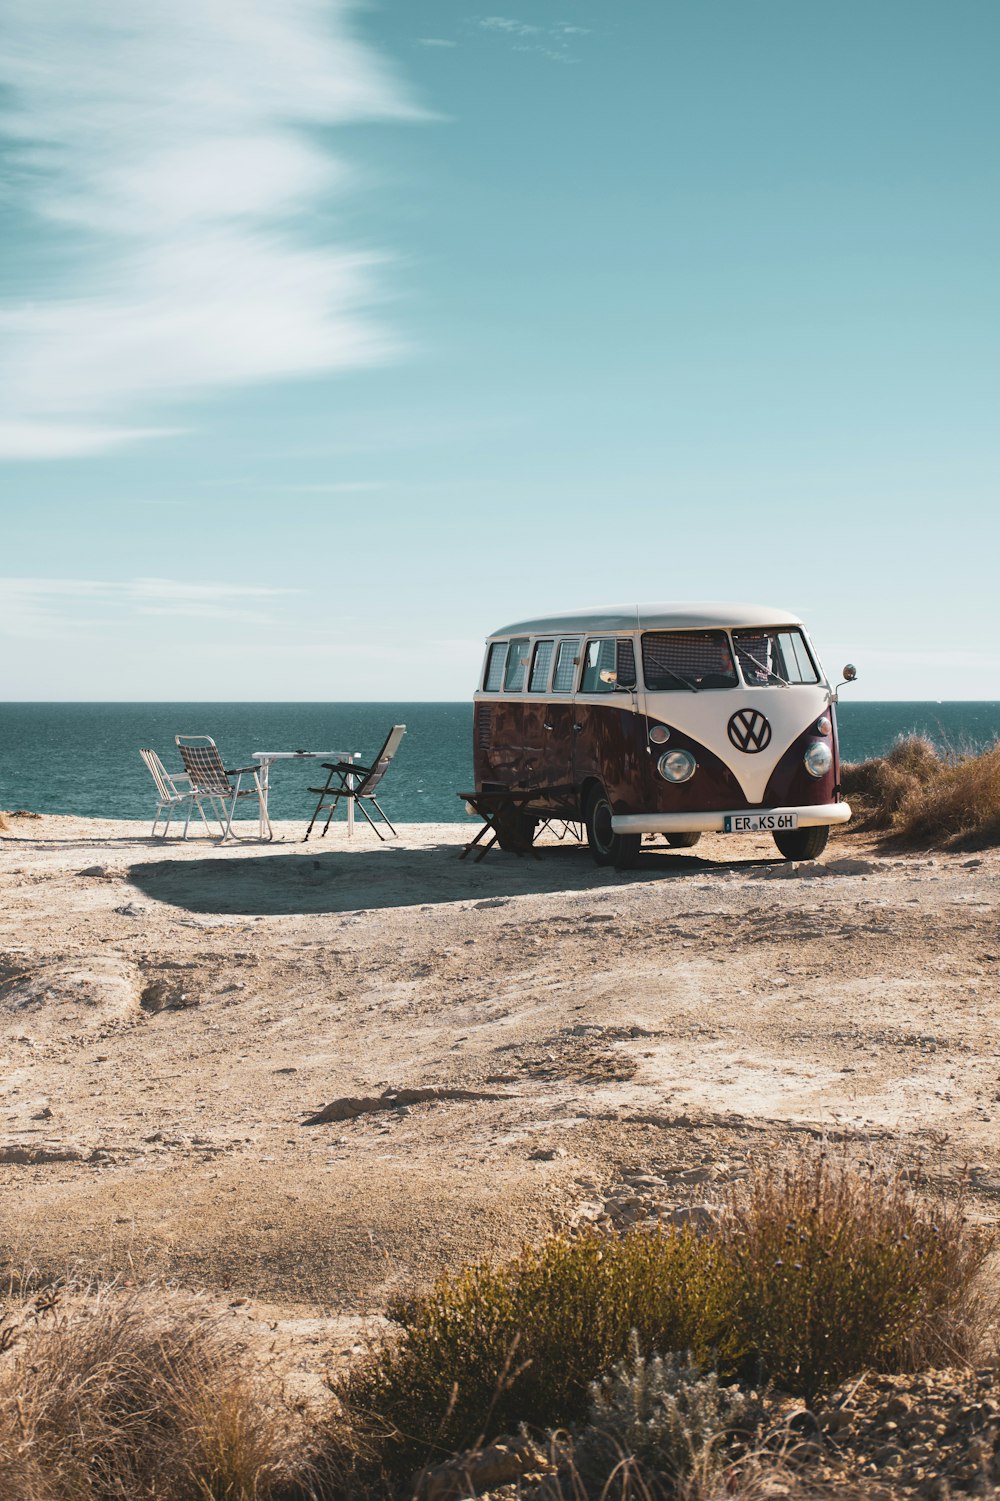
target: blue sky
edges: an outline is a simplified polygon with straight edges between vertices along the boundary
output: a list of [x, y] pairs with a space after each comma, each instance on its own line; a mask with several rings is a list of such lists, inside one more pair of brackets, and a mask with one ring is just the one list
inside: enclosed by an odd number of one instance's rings
[[465, 698], [473, 689], [485, 634], [506, 620], [595, 602], [750, 598], [801, 611], [831, 670], [856, 659], [859, 698], [1000, 698], [997, 592], [1000, 201], [999, 9], [994, 0], [742, 3], [737, 0], [532, 0], [503, 13], [446, 0], [351, 5], [321, 0], [0, 0], [1, 272], [0, 289], [0, 698]]

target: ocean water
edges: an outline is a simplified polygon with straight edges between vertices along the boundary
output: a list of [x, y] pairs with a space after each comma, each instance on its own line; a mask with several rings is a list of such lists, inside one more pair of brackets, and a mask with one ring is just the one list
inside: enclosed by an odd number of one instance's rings
[[[408, 731], [379, 798], [391, 818], [406, 822], [457, 821], [465, 816], [457, 793], [472, 787], [471, 703], [219, 703], [56, 703], [0, 703], [0, 808], [103, 817], [150, 818], [155, 804], [155, 788], [137, 752], [140, 745], [155, 748], [167, 766], [180, 769], [174, 734], [210, 734], [218, 742], [227, 766], [248, 766], [253, 750], [310, 748], [360, 752], [362, 763], [376, 753], [393, 723], [405, 723]], [[838, 710], [844, 758], [856, 761], [884, 753], [900, 735], [925, 734], [945, 749], [981, 750], [1000, 738], [1000, 702], [851, 702], [846, 689]], [[317, 782], [318, 763], [277, 763], [272, 767], [270, 809], [275, 818], [306, 818], [316, 802], [307, 789]]]

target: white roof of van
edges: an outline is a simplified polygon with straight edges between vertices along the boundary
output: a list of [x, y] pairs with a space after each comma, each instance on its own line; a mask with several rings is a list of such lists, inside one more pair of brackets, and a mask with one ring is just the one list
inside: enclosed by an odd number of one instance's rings
[[735, 628], [802, 624], [799, 618], [787, 611], [759, 605], [718, 602], [678, 602], [597, 607], [516, 622], [490, 633], [491, 638], [517, 635], [560, 634], [570, 632], [615, 632], [639, 630], [669, 630]]

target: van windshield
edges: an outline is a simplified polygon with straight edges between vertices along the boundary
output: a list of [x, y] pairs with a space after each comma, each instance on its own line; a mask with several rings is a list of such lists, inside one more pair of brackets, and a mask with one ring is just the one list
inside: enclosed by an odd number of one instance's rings
[[780, 628], [757, 628], [733, 631], [733, 640], [744, 681], [750, 686], [782, 686], [819, 683], [820, 679], [818, 669], [812, 657], [802, 632], [798, 629]]
[[736, 687], [738, 681], [727, 634], [720, 630], [648, 632], [642, 636], [643, 665], [646, 687], [654, 691], [699, 691], [703, 689]]

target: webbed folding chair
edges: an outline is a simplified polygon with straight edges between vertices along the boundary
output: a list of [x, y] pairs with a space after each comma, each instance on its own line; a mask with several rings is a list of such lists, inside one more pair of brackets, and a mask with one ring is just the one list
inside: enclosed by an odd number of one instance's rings
[[[256, 797], [259, 807], [260, 837], [273, 837], [269, 820], [266, 800], [259, 781], [258, 766], [226, 770], [215, 742], [210, 736], [178, 736], [175, 741], [195, 793], [218, 800], [226, 816], [222, 839], [238, 838], [233, 829], [233, 820], [239, 801]], [[244, 776], [250, 779], [249, 785], [242, 785]]]
[[329, 774], [323, 789], [312, 788], [308, 791], [319, 794], [319, 800], [302, 841], [308, 840], [320, 812], [328, 805], [329, 811], [321, 837], [325, 835], [341, 800], [352, 801], [374, 829], [380, 839], [385, 839], [364, 804], [371, 803], [395, 836], [397, 832], [375, 797], [375, 790], [385, 776], [406, 731], [406, 725], [397, 725], [392, 728], [372, 767], [365, 767], [353, 762], [323, 763]]
[[[169, 773], [157, 753], [149, 748], [140, 748], [139, 754], [154, 780], [158, 795], [158, 803], [150, 835], [155, 836], [160, 819], [164, 816], [164, 825], [161, 837], [166, 838], [169, 826], [175, 812], [185, 809], [186, 814], [182, 838], [186, 838], [193, 808], [197, 807], [208, 831], [209, 827], [200, 797], [186, 773]], [[218, 815], [213, 802], [213, 811]], [[183, 787], [177, 783], [187, 783]]]

